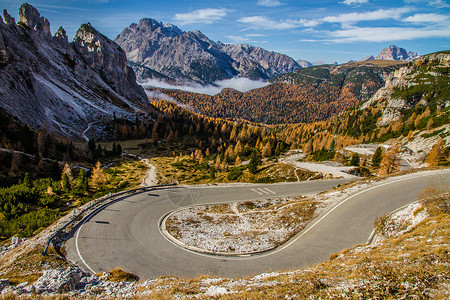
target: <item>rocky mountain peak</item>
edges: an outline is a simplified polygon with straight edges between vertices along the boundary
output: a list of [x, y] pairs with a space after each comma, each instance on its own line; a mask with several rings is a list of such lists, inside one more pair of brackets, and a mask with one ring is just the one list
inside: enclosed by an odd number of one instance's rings
[[174, 37], [183, 34], [183, 33], [184, 32], [174, 25], [170, 24], [165, 24], [157, 20], [150, 18], [144, 18], [139, 21], [138, 27], [142, 30], [147, 31], [157, 31], [168, 37]]
[[60, 27], [56, 33], [55, 34], [53, 38], [56, 41], [60, 44], [64, 44], [65, 45], [69, 44], [68, 40], [68, 36], [67, 36], [66, 32], [63, 27]]
[[380, 53], [375, 59], [380, 60], [400, 60], [411, 61], [420, 56], [416, 53], [411, 51], [407, 51], [403, 48], [398, 47], [394, 45], [390, 45], [388, 48], [384, 48]]
[[50, 23], [45, 17], [41, 17], [40, 14], [36, 8], [32, 6], [27, 3], [24, 3], [19, 10], [20, 22], [42, 35], [44, 37], [51, 38], [50, 27]]
[[3, 10], [3, 14], [4, 22], [8, 25], [15, 25], [16, 23], [15, 18], [14, 18], [8, 14], [7, 10], [5, 9]]
[[365, 57], [359, 60], [361, 62], [374, 60], [375, 59], [373, 55], [371, 55], [366, 57]]
[[[254, 79], [266, 79], [301, 67], [291, 58], [284, 55], [248, 45], [231, 45], [213, 41], [201, 32], [197, 30], [189, 32], [184, 32], [174, 25], [162, 23], [152, 19], [143, 19], [137, 24], [132, 24], [120, 33], [115, 40], [125, 51], [135, 70], [141, 77], [138, 79], [156, 78], [178, 82], [195, 82], [203, 84], [239, 76]], [[152, 72], [139, 72], [143, 68]], [[150, 74], [154, 77], [146, 77], [145, 73]], [[159, 74], [164, 76], [156, 77]]]

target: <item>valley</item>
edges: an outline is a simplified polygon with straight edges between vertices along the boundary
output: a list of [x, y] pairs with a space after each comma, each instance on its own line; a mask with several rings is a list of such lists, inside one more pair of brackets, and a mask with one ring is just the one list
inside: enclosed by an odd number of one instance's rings
[[[261, 298], [398, 298], [415, 294], [423, 298], [446, 298], [450, 275], [446, 269], [448, 258], [450, 135], [450, 50], [421, 55], [392, 45], [382, 50], [380, 54], [349, 63], [316, 65], [252, 45], [215, 42], [198, 30], [185, 31], [174, 25], [146, 17], [127, 27], [112, 40], [88, 23], [80, 24], [71, 42], [62, 26], [52, 36], [49, 21], [27, 2], [19, 8], [19, 23], [5, 9], [0, 27], [0, 298], [32, 297], [103, 298]], [[264, 86], [243, 92], [227, 87], [214, 95], [183, 91], [176, 86], [213, 86], [219, 81], [244, 79], [261, 81]], [[141, 84], [147, 80], [157, 80], [174, 89]], [[57, 231], [70, 221], [70, 225], [61, 232]]]

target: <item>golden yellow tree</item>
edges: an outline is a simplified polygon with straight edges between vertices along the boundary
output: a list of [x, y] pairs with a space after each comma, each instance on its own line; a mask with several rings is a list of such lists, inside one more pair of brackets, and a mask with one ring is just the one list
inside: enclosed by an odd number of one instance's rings
[[442, 138], [438, 138], [440, 139], [435, 143], [430, 151], [430, 152], [427, 159], [427, 163], [431, 166], [436, 166], [441, 162], [445, 161], [446, 159], [444, 151], [445, 142]]
[[397, 170], [399, 166], [399, 163], [397, 154], [399, 150], [398, 146], [395, 145], [390, 149], [384, 153], [382, 160], [380, 164], [380, 174], [383, 175], [391, 174]]
[[93, 170], [92, 171], [91, 180], [91, 184], [94, 188], [99, 189], [104, 187], [106, 183], [106, 175], [100, 162], [98, 160]]

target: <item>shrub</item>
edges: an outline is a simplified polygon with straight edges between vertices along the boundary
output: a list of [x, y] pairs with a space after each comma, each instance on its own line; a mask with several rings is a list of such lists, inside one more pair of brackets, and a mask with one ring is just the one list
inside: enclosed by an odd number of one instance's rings
[[242, 174], [243, 173], [241, 168], [234, 168], [232, 169], [231, 169], [227, 177], [230, 180], [238, 180], [239, 178]]

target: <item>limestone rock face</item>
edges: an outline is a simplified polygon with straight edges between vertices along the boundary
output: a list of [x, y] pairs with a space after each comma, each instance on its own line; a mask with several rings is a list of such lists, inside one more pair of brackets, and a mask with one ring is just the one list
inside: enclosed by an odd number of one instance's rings
[[128, 98], [146, 99], [145, 92], [137, 84], [135, 74], [128, 66], [125, 52], [115, 43], [100, 33], [89, 24], [83, 24], [77, 32], [73, 42], [75, 48], [85, 60], [91, 69], [97, 72], [116, 92]]
[[35, 31], [43, 37], [47, 38], [51, 38], [50, 27], [50, 23], [45, 17], [41, 17], [37, 9], [27, 3], [24, 3], [19, 10], [20, 22], [24, 24]]
[[115, 40], [126, 52], [128, 60], [133, 63], [133, 67], [141, 76], [137, 79], [154, 78], [185, 82], [209, 83], [238, 76], [254, 79], [267, 79], [277, 75], [297, 69], [302, 67], [288, 56], [248, 45], [227, 45], [211, 40], [198, 30], [191, 32], [184, 32], [174, 25], [162, 23], [153, 19], [143, 19], [137, 24], [132, 24], [120, 33]]
[[4, 21], [7, 25], [15, 25], [16, 23], [14, 18], [9, 15], [6, 9], [3, 11]]
[[49, 23], [32, 5], [24, 4], [20, 9], [21, 22], [17, 25], [8, 14], [4, 14], [7, 25], [0, 23], [0, 108], [15, 116], [31, 127], [38, 128], [44, 125], [51, 131], [55, 131], [68, 136], [76, 136], [85, 138], [96, 137], [102, 134], [99, 122], [102, 118], [112, 118], [114, 113], [125, 118], [134, 119], [137, 114], [153, 114], [156, 110], [149, 103], [144, 91], [136, 82], [134, 72], [126, 64], [125, 54], [117, 44], [103, 36], [90, 26], [92, 34], [81, 28], [75, 42], [69, 43], [65, 30], [61, 27], [52, 38], [49, 29]]

